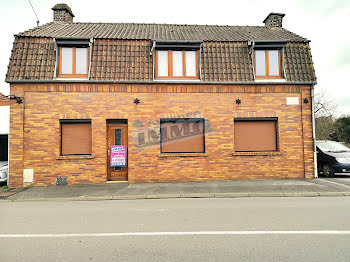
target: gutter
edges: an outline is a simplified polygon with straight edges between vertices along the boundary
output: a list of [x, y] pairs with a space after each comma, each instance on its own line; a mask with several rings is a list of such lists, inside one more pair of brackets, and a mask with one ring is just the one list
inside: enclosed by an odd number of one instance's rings
[[216, 81], [170, 81], [166, 80], [166, 81], [161, 80], [139, 81], [105, 80], [99, 80], [77, 79], [63, 79], [49, 80], [27, 79], [23, 79], [21, 80], [6, 80], [6, 82], [11, 84], [16, 83], [73, 83], [106, 84], [183, 84], [200, 85], [204, 84], [208, 85], [212, 84], [219, 85], [311, 85], [315, 85], [318, 83], [315, 81], [308, 81], [304, 82], [298, 81], [283, 81], [279, 82], [267, 81], [232, 81], [228, 82]]
[[316, 144], [315, 123], [315, 115], [314, 92], [314, 85], [312, 85], [311, 88], [311, 98], [312, 116], [312, 123], [313, 141], [313, 148], [314, 166], [314, 177], [317, 178], [318, 178], [317, 163], [317, 157]]

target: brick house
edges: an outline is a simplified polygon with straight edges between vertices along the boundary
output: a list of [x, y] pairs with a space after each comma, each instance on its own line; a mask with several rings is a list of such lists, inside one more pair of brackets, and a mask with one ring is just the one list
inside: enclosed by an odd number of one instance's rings
[[9, 124], [9, 108], [10, 102], [9, 100], [4, 94], [0, 93], [0, 162], [3, 161], [8, 161], [8, 144]]
[[23, 104], [11, 99], [10, 148], [10, 172], [9, 183], [11, 187], [55, 185], [61, 183], [75, 184], [104, 183], [108, 181], [150, 182], [197, 181], [231, 179], [288, 178], [314, 178], [314, 168], [312, 96], [316, 79], [308, 40], [283, 28], [282, 21], [284, 14], [270, 13], [262, 26], [224, 26], [114, 23], [74, 23], [72, 10], [64, 3], [53, 7], [54, 18], [52, 22], [15, 35], [6, 81], [10, 84], [11, 94], [23, 99]]

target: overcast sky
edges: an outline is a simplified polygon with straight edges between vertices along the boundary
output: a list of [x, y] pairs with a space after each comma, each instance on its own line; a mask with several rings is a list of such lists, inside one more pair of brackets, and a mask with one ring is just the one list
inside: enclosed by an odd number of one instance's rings
[[[348, 78], [350, 74], [350, 36], [348, 28], [350, 24], [350, 0], [292, 0], [288, 1], [278, 0], [247, 0], [241, 1], [229, 0], [202, 1], [180, 0], [174, 1], [154, 0], [150, 1], [140, 0], [121, 1], [117, 0], [68, 0], [64, 1], [42, 0], [30, 0], [39, 18], [41, 24], [52, 22], [54, 12], [50, 9], [57, 3], [67, 3], [71, 8], [75, 16], [74, 22], [129, 22], [194, 24], [241, 25], [263, 25], [264, 18], [271, 12], [280, 12], [286, 14], [283, 21], [283, 27], [310, 40], [311, 50], [318, 80], [316, 90], [325, 89], [329, 97], [333, 98], [338, 105], [338, 114], [350, 114], [350, 86]], [[8, 84], [4, 82], [12, 46], [14, 34], [36, 27], [36, 19], [28, 0], [2, 0], [0, 4], [1, 16], [1, 32], [2, 38], [0, 44], [0, 91], [8, 95], [9, 91]]]

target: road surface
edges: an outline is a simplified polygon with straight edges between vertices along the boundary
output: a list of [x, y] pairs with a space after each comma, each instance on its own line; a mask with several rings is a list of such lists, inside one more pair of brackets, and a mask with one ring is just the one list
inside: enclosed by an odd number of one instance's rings
[[164, 199], [134, 200], [43, 202], [0, 202], [1, 225], [0, 234], [0, 261], [155, 261], [346, 261], [350, 261], [350, 197], [284, 198], [182, 199]]

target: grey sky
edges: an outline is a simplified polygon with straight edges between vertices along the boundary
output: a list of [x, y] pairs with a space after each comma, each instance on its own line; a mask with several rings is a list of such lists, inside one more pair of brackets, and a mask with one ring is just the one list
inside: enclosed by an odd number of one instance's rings
[[[328, 96], [334, 98], [338, 105], [338, 114], [350, 114], [350, 88], [348, 82], [348, 75], [350, 71], [350, 35], [347, 28], [350, 23], [350, 0], [292, 0], [288, 1], [276, 0], [251, 0], [239, 1], [233, 0], [199, 1], [181, 0], [173, 1], [155, 0], [151, 1], [139, 0], [120, 1], [106, 0], [91, 1], [87, 0], [31, 0], [40, 20], [40, 25], [52, 21], [52, 7], [58, 3], [65, 2], [71, 7], [75, 17], [74, 22], [136, 22], [159, 23], [198, 24], [241, 25], [263, 25], [262, 21], [271, 12], [281, 12], [286, 14], [283, 23], [283, 27], [311, 40], [311, 50], [315, 66], [318, 83], [316, 90], [325, 89]], [[0, 64], [0, 79], [4, 80], [11, 51], [14, 34], [27, 30], [36, 26], [36, 18], [27, 0], [3, 0], [0, 4], [1, 16], [0, 16], [2, 36], [0, 53], [1, 57]], [[8, 84], [2, 82], [0, 89], [5, 94], [9, 93]]]

